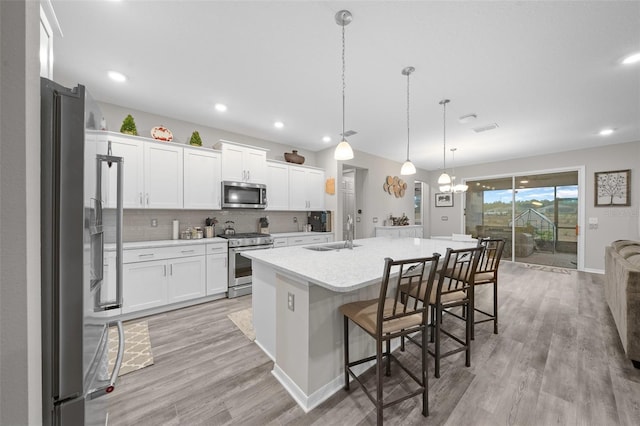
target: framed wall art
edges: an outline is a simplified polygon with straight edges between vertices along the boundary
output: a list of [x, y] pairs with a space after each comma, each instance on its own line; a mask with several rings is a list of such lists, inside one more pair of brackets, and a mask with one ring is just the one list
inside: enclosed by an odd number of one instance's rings
[[453, 205], [453, 193], [435, 193], [435, 207], [452, 207]]
[[595, 207], [631, 206], [631, 202], [630, 198], [631, 170], [619, 170], [617, 171], [597, 172], [594, 174], [595, 188]]

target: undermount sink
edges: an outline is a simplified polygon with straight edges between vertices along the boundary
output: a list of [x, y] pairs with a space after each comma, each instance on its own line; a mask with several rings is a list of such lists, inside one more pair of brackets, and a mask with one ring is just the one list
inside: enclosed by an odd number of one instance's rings
[[[340, 242], [338, 243], [334, 243], [322, 245], [315, 246], [311, 246], [303, 247], [306, 249], [314, 251], [330, 251], [335, 250], [346, 249], [345, 244], [344, 242]], [[358, 247], [361, 245], [353, 244], [353, 248]]]

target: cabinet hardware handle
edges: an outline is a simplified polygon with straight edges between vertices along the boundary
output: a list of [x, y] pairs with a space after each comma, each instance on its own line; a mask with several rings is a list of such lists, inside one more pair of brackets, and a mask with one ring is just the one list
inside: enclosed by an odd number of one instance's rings
[[167, 276], [167, 270], [166, 265], [163, 265], [163, 275], [166, 276]]
[[182, 250], [181, 253], [191, 253], [195, 251], [196, 250], [190, 249], [192, 250]]
[[170, 264], [169, 267], [169, 275], [173, 275], [172, 269], [173, 264]]
[[137, 256], [142, 257], [154, 256], [154, 253], [147, 253], [145, 254], [140, 254]]
[[139, 203], [142, 207], [143, 203], [143, 195], [141, 191], [139, 194]]
[[251, 180], [250, 174], [250, 170], [248, 171], [247, 172], [248, 179], [246, 180]]
[[146, 195], [146, 203], [148, 207], [149, 204], [149, 200], [150, 198], [148, 192]]

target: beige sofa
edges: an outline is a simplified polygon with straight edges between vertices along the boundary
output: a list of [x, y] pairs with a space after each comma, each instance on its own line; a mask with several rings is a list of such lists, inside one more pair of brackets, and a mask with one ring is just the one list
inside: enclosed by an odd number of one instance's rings
[[605, 249], [605, 296], [614, 319], [627, 357], [632, 360], [635, 367], [640, 369], [640, 241], [617, 240]]

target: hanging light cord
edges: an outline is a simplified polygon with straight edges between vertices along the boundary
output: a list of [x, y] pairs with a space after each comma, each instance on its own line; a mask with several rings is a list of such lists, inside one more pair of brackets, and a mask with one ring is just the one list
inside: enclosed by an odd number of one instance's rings
[[443, 167], [445, 174], [446, 172], [446, 102], [444, 102], [443, 105]]
[[410, 89], [409, 91], [410, 85], [410, 73], [411, 72], [407, 73], [407, 161], [409, 161], [409, 153], [410, 133]]
[[342, 82], [342, 140], [346, 140], [345, 133], [345, 90], [346, 86], [345, 81], [345, 67], [346, 69], [345, 62], [345, 23], [343, 19], [342, 24]]

